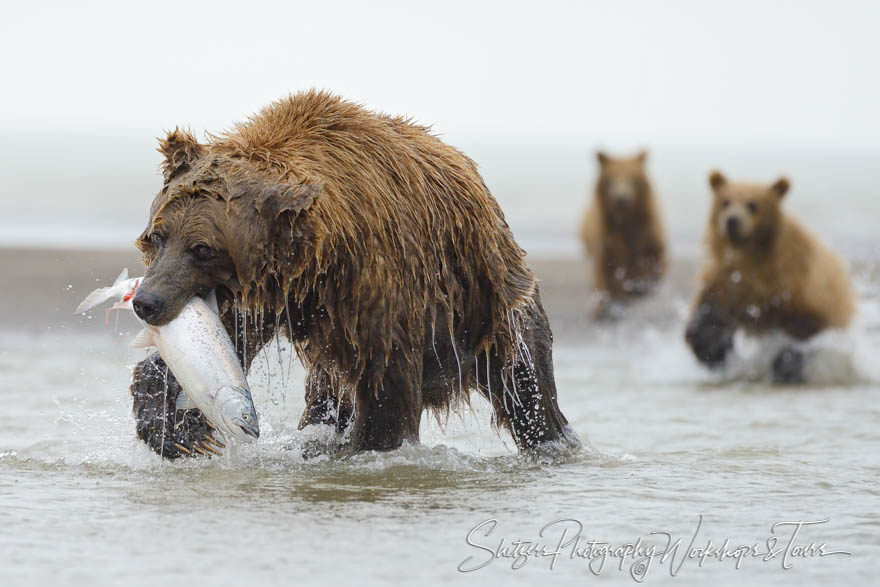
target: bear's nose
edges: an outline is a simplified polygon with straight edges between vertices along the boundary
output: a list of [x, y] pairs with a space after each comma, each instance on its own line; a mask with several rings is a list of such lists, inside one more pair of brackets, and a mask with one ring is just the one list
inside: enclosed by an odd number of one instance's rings
[[727, 232], [731, 235], [736, 237], [739, 233], [741, 224], [739, 218], [735, 217], [729, 217], [726, 222]]
[[613, 206], [618, 209], [624, 209], [629, 207], [633, 201], [633, 197], [628, 193], [614, 193], [612, 197]]
[[629, 182], [619, 180], [612, 182], [609, 191], [609, 195], [614, 206], [618, 208], [624, 208], [629, 206], [635, 199], [635, 189]]
[[144, 321], [149, 323], [159, 315], [162, 309], [164, 304], [161, 298], [154, 294], [145, 292], [138, 292], [133, 299], [132, 303], [135, 314]]

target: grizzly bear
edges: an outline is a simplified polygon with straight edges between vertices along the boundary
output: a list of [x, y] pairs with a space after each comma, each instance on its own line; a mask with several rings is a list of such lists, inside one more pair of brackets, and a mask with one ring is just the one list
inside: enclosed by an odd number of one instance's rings
[[[136, 243], [144, 255], [146, 274], [132, 303], [139, 318], [155, 326], [171, 321], [189, 298], [216, 289], [222, 317], [246, 370], [262, 345], [278, 333], [289, 338], [306, 369], [306, 408], [299, 425], [330, 424], [342, 433], [343, 453], [394, 449], [406, 441], [417, 441], [423, 409], [447, 410], [478, 390], [494, 407], [495, 423], [509, 429], [519, 449], [577, 447], [578, 441], [558, 406], [551, 352], [552, 336], [534, 277], [500, 210], [472, 160], [408, 119], [375, 113], [325, 92], [307, 91], [275, 102], [245, 122], [201, 145], [187, 132], [176, 130], [160, 142], [165, 183], [152, 204], [148, 225]], [[136, 366], [132, 387], [138, 436], [167, 459], [216, 448], [205, 419], [196, 411], [175, 414], [174, 400], [180, 388], [157, 354]]]
[[[841, 260], [781, 209], [781, 203], [791, 186], [784, 177], [769, 185], [729, 182], [719, 171], [713, 171], [708, 178], [714, 196], [707, 233], [709, 258], [702, 271], [701, 285], [686, 333], [686, 339], [699, 361], [711, 367], [721, 366], [732, 347], [734, 331], [740, 327], [751, 333], [763, 333], [773, 330], [781, 331], [797, 340], [805, 340], [826, 328], [846, 328], [854, 311], [853, 297], [846, 269]], [[793, 348], [785, 348], [773, 361], [773, 377], [778, 382], [796, 382], [802, 379], [803, 354]]]
[[664, 235], [657, 205], [645, 167], [647, 154], [643, 151], [633, 157], [613, 158], [600, 151], [597, 155], [599, 166], [599, 174], [592, 200], [582, 223], [580, 234], [588, 256], [592, 259], [593, 286], [600, 294], [596, 313], [600, 316], [606, 315], [615, 303], [624, 302], [650, 292], [663, 276], [666, 268]]

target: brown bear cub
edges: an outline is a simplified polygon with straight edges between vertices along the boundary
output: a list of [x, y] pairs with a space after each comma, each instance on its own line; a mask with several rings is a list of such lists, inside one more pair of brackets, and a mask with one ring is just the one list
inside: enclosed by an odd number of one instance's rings
[[[774, 330], [782, 331], [796, 340], [805, 340], [827, 328], [846, 329], [854, 311], [854, 301], [847, 272], [841, 260], [781, 209], [781, 203], [789, 188], [789, 181], [783, 178], [770, 185], [730, 182], [717, 170], [708, 177], [714, 196], [707, 234], [709, 258], [702, 271], [701, 286], [686, 333], [686, 340], [699, 360], [710, 367], [720, 366], [733, 346], [733, 335], [738, 327], [752, 333], [763, 333]], [[803, 354], [792, 348], [785, 348], [773, 361], [773, 376], [777, 382], [798, 382], [802, 380]]]
[[580, 234], [588, 255], [592, 260], [593, 286], [600, 294], [597, 316], [607, 316], [617, 303], [634, 299], [651, 291], [663, 276], [666, 268], [665, 241], [657, 204], [645, 168], [647, 154], [643, 152], [629, 158], [613, 158], [598, 151], [599, 174], [593, 199], [583, 221]]
[[[327, 93], [310, 90], [276, 102], [230, 131], [201, 144], [188, 133], [174, 130], [162, 143], [164, 185], [153, 202], [146, 229], [137, 241], [148, 269], [133, 301], [136, 314], [149, 324], [160, 325], [172, 320], [188, 299], [216, 288], [222, 318], [246, 369], [260, 348], [277, 334], [289, 337], [307, 370], [306, 409], [299, 423], [335, 425], [345, 452], [394, 449], [406, 441], [417, 441], [423, 409], [447, 410], [477, 390], [493, 405], [496, 423], [509, 429], [519, 449], [577, 447], [578, 441], [558, 406], [552, 361], [552, 336], [534, 277], [499, 208], [471, 159], [405, 118], [377, 114]], [[210, 430], [197, 410], [174, 413], [179, 386], [156, 354], [137, 365], [132, 386], [138, 436], [166, 458], [204, 451]]]

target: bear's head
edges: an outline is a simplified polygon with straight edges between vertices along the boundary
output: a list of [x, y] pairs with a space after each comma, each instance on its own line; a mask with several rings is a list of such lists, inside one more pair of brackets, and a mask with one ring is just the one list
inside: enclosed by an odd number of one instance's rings
[[[282, 230], [287, 237], [293, 234], [292, 218], [311, 205], [318, 191], [315, 185], [289, 183], [273, 177], [244, 157], [214, 152], [209, 147], [199, 144], [190, 133], [176, 130], [160, 141], [159, 151], [166, 157], [163, 163], [164, 185], [152, 204], [148, 225], [135, 244], [143, 252], [146, 274], [133, 300], [134, 311], [143, 321], [156, 326], [170, 322], [194, 295], [204, 295], [217, 286], [222, 299], [239, 294], [257, 279], [271, 272], [270, 259], [280, 238], [277, 233]], [[292, 246], [289, 237], [284, 244]]]
[[599, 150], [597, 157], [600, 169], [597, 185], [597, 194], [607, 222], [615, 226], [625, 225], [634, 217], [645, 212], [650, 192], [650, 187], [645, 168], [647, 154], [644, 150], [632, 157], [611, 157]]
[[790, 186], [788, 179], [782, 177], [771, 185], [750, 183], [730, 182], [717, 170], [710, 173], [709, 182], [713, 192], [713, 205], [710, 223], [710, 230], [717, 239], [735, 248], [751, 248], [762, 250], [772, 243], [777, 232], [782, 214], [781, 201], [788, 191]]

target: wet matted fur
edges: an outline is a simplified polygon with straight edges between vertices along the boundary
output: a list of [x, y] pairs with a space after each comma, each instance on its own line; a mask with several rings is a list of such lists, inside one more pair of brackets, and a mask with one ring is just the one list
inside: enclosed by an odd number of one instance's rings
[[416, 440], [423, 408], [445, 409], [477, 388], [495, 405], [497, 421], [511, 430], [520, 449], [556, 442], [578, 444], [557, 406], [551, 354], [552, 338], [533, 275], [499, 208], [470, 159], [407, 119], [373, 113], [325, 92], [308, 91], [274, 103], [249, 120], [201, 145], [188, 133], [176, 130], [161, 142], [165, 183], [152, 205], [149, 224], [137, 242], [148, 269], [137, 295], [162, 303], [148, 321], [157, 325], [172, 319], [189, 298], [218, 286], [222, 315], [247, 367], [260, 346], [278, 332], [289, 336], [308, 371], [304, 425], [319, 422], [353, 426], [349, 447], [354, 450], [395, 448], [405, 439]]

